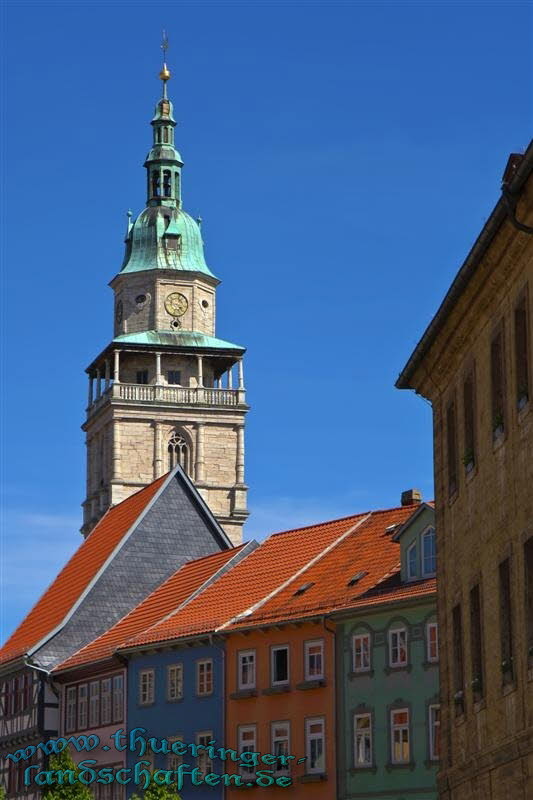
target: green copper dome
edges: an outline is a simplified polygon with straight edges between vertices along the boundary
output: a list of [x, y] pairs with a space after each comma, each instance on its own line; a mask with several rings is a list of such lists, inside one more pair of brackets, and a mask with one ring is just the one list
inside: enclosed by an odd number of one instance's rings
[[183, 210], [181, 195], [181, 172], [183, 165], [181, 156], [174, 146], [174, 131], [176, 124], [173, 115], [173, 106], [166, 93], [166, 82], [170, 74], [165, 65], [161, 73], [164, 83], [164, 95], [157, 104], [151, 124], [153, 131], [153, 142], [144, 164], [147, 171], [147, 206], [139, 215], [133, 224], [129, 221], [126, 242], [126, 252], [120, 272], [125, 273], [157, 269], [171, 269], [196, 272], [215, 277], [205, 262], [202, 237], [199, 224]]
[[121, 272], [125, 273], [155, 269], [172, 269], [198, 272], [214, 277], [205, 262], [201, 232], [198, 223], [183, 210], [166, 206], [152, 206], [143, 210], [134, 222], [126, 241], [126, 253]]

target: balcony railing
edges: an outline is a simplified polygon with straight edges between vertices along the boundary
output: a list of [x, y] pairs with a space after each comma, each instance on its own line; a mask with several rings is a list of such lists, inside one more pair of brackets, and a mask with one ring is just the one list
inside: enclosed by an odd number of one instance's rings
[[92, 415], [109, 400], [130, 403], [143, 403], [159, 405], [198, 405], [220, 407], [233, 407], [245, 404], [245, 389], [239, 389], [171, 386], [167, 385], [150, 385], [119, 383], [114, 383], [99, 396], [95, 399], [88, 409], [88, 415]]

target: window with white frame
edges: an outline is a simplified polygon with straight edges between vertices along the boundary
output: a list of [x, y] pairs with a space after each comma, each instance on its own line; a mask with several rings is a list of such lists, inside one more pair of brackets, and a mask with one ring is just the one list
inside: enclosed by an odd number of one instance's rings
[[438, 662], [439, 658], [438, 628], [438, 625], [435, 621], [427, 624], [426, 629], [427, 651], [427, 661], [433, 663]]
[[66, 732], [73, 732], [76, 728], [77, 695], [77, 689], [74, 685], [73, 687], [68, 687], [66, 691], [66, 703], [65, 726]]
[[154, 703], [154, 669], [148, 669], [146, 670], [141, 670], [139, 674], [139, 705], [149, 705]]
[[431, 527], [422, 535], [422, 572], [425, 577], [433, 575], [436, 573], [436, 545], [435, 528]]
[[167, 757], [167, 770], [177, 770], [183, 761], [183, 756], [173, 751], [172, 744], [179, 742], [183, 742], [183, 736], [176, 736], [168, 738], [169, 746], [171, 751]]
[[409, 709], [396, 709], [391, 711], [391, 757], [392, 763], [398, 764], [403, 763], [408, 763], [410, 759], [409, 711]]
[[353, 672], [363, 672], [371, 670], [371, 640], [369, 632], [362, 634], [356, 634], [353, 638]]
[[78, 686], [78, 729], [81, 730], [87, 728], [88, 718], [88, 688], [87, 684], [82, 684]]
[[288, 683], [289, 679], [289, 647], [285, 645], [273, 647], [271, 651], [271, 682], [273, 686]]
[[180, 700], [183, 696], [183, 666], [181, 663], [175, 664], [167, 666], [167, 700], [171, 701]]
[[304, 645], [305, 661], [305, 680], [318, 680], [324, 678], [324, 640], [317, 640], [315, 641], [306, 641]]
[[[120, 674], [113, 677], [112, 711], [113, 723], [122, 721], [124, 717], [124, 676]], [[153, 692], [153, 681], [152, 683], [152, 694]]]
[[418, 566], [417, 562], [418, 558], [418, 550], [416, 542], [414, 542], [408, 547], [407, 552], [407, 576], [408, 580], [415, 579], [418, 575]]
[[436, 704], [429, 706], [429, 734], [430, 756], [430, 760], [440, 760], [440, 706]]
[[100, 717], [100, 681], [92, 681], [89, 686], [89, 727], [96, 727], [99, 725]]
[[[212, 772], [212, 762], [208, 754], [205, 750], [199, 750], [197, 758], [197, 765], [198, 767], [204, 775], [208, 774]], [[196, 734], [196, 744], [200, 745], [204, 748], [209, 746], [209, 744], [213, 739], [213, 731], [203, 731]]]
[[407, 663], [407, 630], [404, 628], [395, 628], [389, 631], [389, 658], [390, 666], [393, 667], [405, 666]]
[[238, 654], [238, 690], [253, 689], [256, 685], [256, 650], [249, 650], [247, 651], [240, 651]]
[[325, 725], [324, 718], [313, 718], [305, 720], [305, 740], [306, 746], [307, 768], [308, 773], [325, 773]]
[[275, 769], [276, 773], [287, 773], [289, 769], [288, 762], [284, 763], [279, 760], [282, 757], [286, 757], [289, 755], [290, 739], [290, 721], [280, 721], [271, 723], [271, 754], [278, 759]]
[[372, 719], [370, 713], [354, 714], [354, 765], [356, 768], [372, 766], [373, 755], [372, 754], [372, 730], [371, 725]]
[[101, 685], [101, 724], [104, 725], [111, 724], [112, 720], [112, 709], [111, 705], [112, 689], [112, 678], [107, 678], [102, 680]]
[[213, 691], [213, 663], [211, 659], [208, 659], [197, 662], [197, 694], [200, 696], [210, 695]]
[[[245, 753], [252, 753], [256, 751], [256, 725], [242, 725], [238, 727], [238, 754], [241, 755]], [[254, 773], [256, 768], [252, 764], [242, 763], [240, 766], [240, 771], [246, 774]]]

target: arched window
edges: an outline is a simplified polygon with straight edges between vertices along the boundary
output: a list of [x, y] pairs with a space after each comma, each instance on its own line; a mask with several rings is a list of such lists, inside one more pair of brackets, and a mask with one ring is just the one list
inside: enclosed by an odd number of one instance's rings
[[160, 177], [158, 171], [152, 171], [152, 197], [160, 197]]
[[163, 130], [163, 141], [164, 143], [168, 143], [169, 139], [168, 133], [168, 129], [166, 126]]
[[179, 431], [174, 431], [170, 438], [168, 447], [169, 461], [169, 469], [173, 469], [178, 464], [187, 472], [189, 472], [189, 459], [190, 457], [188, 444], [182, 435]]
[[164, 197], [171, 197], [172, 193], [171, 174], [170, 170], [164, 170], [163, 175], [163, 189]]
[[180, 176], [179, 172], [175, 172], [175, 195], [177, 200], [179, 200], [180, 196]]
[[422, 535], [422, 543], [423, 575], [428, 576], [436, 573], [436, 551], [435, 530], [432, 526]]
[[157, 128], [156, 132], [157, 142], [158, 143], [162, 142], [161, 141], [161, 128]]

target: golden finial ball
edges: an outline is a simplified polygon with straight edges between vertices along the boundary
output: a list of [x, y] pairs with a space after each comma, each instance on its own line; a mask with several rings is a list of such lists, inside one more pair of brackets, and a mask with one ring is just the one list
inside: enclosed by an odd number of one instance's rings
[[167, 81], [171, 78], [171, 73], [166, 64], [164, 64], [159, 74], [159, 78], [163, 81]]

